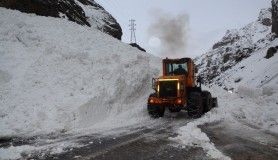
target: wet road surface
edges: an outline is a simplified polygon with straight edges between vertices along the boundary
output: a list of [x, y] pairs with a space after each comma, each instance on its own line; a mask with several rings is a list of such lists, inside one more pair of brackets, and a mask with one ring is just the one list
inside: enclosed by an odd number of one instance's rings
[[[126, 132], [118, 134], [112, 135], [93, 134], [84, 136], [74, 137], [74, 142], [81, 145], [81, 147], [70, 147], [63, 150], [66, 151], [58, 154], [53, 154], [46, 150], [29, 154], [22, 154], [23, 158], [21, 159], [61, 159], [74, 160], [78, 159], [85, 160], [92, 160], [96, 159], [101, 160], [109, 160], [113, 159], [120, 160], [134, 160], [155, 159], [164, 160], [168, 159], [183, 160], [209, 160], [211, 159], [202, 148], [196, 147], [185, 147], [169, 139], [171, 137], [177, 137], [176, 133], [178, 128], [193, 120], [187, 117], [185, 113], [180, 113], [173, 117], [167, 116], [157, 120], [162, 121], [159, 125], [135, 128], [130, 128], [130, 132]], [[211, 141], [215, 144], [216, 148], [224, 154], [236, 160], [277, 160], [278, 154], [278, 136], [271, 134], [262, 132], [255, 128], [249, 127], [243, 127], [238, 130], [237, 126], [228, 126], [224, 123], [218, 123], [200, 126], [201, 130], [207, 134]], [[28, 139], [14, 138], [0, 141], [0, 147], [18, 146], [27, 144], [31, 145], [37, 143], [37, 137], [33, 137]], [[73, 139], [69, 136], [59, 140], [61, 141], [68, 141]], [[55, 134], [52, 138], [55, 139]]]
[[278, 135], [276, 135], [258, 130], [258, 128], [253, 128], [249, 126], [242, 125], [241, 127], [237, 127], [241, 125], [237, 123], [237, 126], [229, 125], [225, 123], [218, 123], [214, 124], [211, 124], [207, 126], [201, 126], [202, 131], [205, 132], [212, 142], [215, 144], [216, 148], [226, 155], [235, 160], [278, 160]]

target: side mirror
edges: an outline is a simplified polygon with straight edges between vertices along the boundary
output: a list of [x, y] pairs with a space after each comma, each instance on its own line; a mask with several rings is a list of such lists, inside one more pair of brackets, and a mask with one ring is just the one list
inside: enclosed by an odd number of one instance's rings
[[198, 76], [197, 79], [197, 85], [198, 83], [201, 88], [201, 84], [203, 83], [203, 78], [200, 76]]
[[199, 68], [195, 67], [195, 73], [198, 73], [198, 69]]
[[156, 92], [156, 85], [157, 81], [156, 78], [152, 78], [152, 90], [153, 88]]

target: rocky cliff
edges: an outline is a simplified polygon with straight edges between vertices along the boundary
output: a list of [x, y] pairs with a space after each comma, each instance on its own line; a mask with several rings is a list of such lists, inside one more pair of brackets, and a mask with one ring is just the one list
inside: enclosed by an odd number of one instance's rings
[[277, 36], [278, 34], [278, 0], [272, 0], [272, 21], [273, 23], [272, 28], [272, 32], [276, 33]]
[[136, 48], [144, 52], [146, 52], [146, 50], [136, 43], [132, 43], [128, 44], [131, 45], [131, 46]]
[[122, 35], [122, 30], [118, 22], [114, 19], [112, 15], [107, 12], [103, 7], [98, 4], [93, 0], [23, 0], [0, 0], [0, 7], [4, 7], [6, 8], [20, 10], [18, 11], [29, 13], [34, 13], [41, 16], [47, 16], [64, 18], [77, 23], [81, 25], [86, 25], [90, 27], [94, 27], [120, 40]]
[[273, 41], [275, 37], [271, 32], [272, 18], [271, 9], [269, 8], [267, 9], [262, 9], [257, 20], [251, 23], [240, 29], [228, 30], [225, 35], [220, 41], [213, 45], [212, 49], [206, 53], [199, 57], [195, 59], [196, 63], [199, 68], [199, 75], [203, 78], [205, 83], [215, 83], [222, 86], [223, 79], [219, 76], [224, 73], [243, 60], [250, 56], [257, 51], [267, 46]]

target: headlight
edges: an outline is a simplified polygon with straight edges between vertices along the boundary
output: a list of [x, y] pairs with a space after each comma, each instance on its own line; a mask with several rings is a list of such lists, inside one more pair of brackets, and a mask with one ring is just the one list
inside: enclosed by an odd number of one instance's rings
[[182, 103], [182, 99], [180, 98], [179, 97], [176, 101], [177, 104], [181, 104]]
[[159, 99], [151, 97], [152, 98], [149, 98], [148, 102], [152, 104], [153, 103], [160, 103]]

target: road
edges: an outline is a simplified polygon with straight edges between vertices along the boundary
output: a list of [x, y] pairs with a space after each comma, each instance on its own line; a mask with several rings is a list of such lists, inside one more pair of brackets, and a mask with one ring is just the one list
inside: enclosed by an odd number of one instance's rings
[[[178, 159], [192, 160], [209, 160], [211, 159], [201, 147], [195, 147], [183, 146], [169, 139], [171, 137], [177, 136], [177, 129], [180, 127], [193, 120], [187, 117], [186, 113], [179, 113], [174, 116], [169, 116], [169, 115], [157, 120], [162, 122], [158, 125], [142, 127], [129, 128], [130, 131], [126, 131], [118, 134], [111, 135], [95, 134], [79, 136], [73, 138], [70, 136], [66, 136], [59, 141], [68, 141], [73, 140], [82, 147], [70, 147], [65, 149], [65, 151], [57, 154], [51, 154], [46, 150], [29, 154], [23, 154], [23, 159], [63, 159], [74, 160], [78, 159], [85, 160], [112, 160], [110, 159], [129, 160], [157, 159], [162, 160], [171, 159], [180, 160]], [[256, 129], [249, 126], [241, 127], [241, 131], [237, 130], [236, 126], [229, 126], [223, 122], [219, 122], [214, 124], [200, 126], [203, 132], [207, 134], [210, 139], [221, 152], [232, 159], [239, 160], [247, 159], [254, 160], [276, 160], [278, 156], [278, 136], [267, 133], [262, 133]], [[28, 139], [12, 139], [0, 142], [0, 147], [4, 147], [13, 144], [14, 146], [27, 144], [31, 145], [33, 144], [38, 146], [34, 141], [36, 137]], [[253, 137], [254, 138], [250, 138], [250, 132]], [[263, 141], [263, 137], [268, 140]]]

